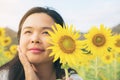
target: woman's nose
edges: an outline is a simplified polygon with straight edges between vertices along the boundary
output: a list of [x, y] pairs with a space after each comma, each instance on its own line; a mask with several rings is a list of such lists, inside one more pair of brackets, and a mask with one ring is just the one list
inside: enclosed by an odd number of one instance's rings
[[41, 43], [41, 40], [39, 35], [38, 34], [34, 34], [31, 38], [31, 43]]
[[32, 43], [40, 43], [40, 41], [38, 40], [32, 40]]

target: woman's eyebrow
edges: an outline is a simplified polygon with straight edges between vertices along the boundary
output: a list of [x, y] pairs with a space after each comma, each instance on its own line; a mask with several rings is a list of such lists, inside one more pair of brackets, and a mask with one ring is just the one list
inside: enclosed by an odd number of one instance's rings
[[[50, 27], [39, 27], [43, 30], [46, 30], [44, 29], [51, 30], [52, 32], [52, 28]], [[23, 30], [27, 29], [31, 29], [35, 27], [27, 26], [23, 28]]]
[[27, 29], [31, 29], [33, 27], [29, 26], [27, 26], [23, 28], [23, 30]]
[[42, 27], [43, 31], [45, 29], [51, 30], [52, 32], [52, 28], [50, 27]]

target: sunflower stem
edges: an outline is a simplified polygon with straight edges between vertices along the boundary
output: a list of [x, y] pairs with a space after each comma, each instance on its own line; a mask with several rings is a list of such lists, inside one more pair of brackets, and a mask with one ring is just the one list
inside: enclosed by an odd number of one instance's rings
[[113, 67], [114, 71], [114, 77], [113, 75], [114, 79], [115, 80], [117, 80], [117, 66], [116, 57], [117, 57], [115, 53], [114, 63]]
[[95, 80], [97, 80], [98, 76], [98, 57], [96, 57], [95, 64]]
[[111, 76], [109, 75], [110, 73], [110, 64], [107, 64], [107, 68], [106, 66], [107, 70], [107, 75]]
[[67, 68], [63, 69], [65, 70], [65, 74], [66, 80], [69, 76], [68, 69]]

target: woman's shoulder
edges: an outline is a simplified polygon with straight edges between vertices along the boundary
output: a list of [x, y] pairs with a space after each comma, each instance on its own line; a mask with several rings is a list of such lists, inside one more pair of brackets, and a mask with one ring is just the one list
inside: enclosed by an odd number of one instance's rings
[[8, 80], [8, 72], [10, 72], [6, 69], [2, 70], [0, 70], [0, 80]]

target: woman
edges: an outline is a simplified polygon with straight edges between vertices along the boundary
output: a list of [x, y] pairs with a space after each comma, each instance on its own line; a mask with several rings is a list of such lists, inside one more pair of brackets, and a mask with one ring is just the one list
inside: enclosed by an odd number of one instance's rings
[[[3, 69], [7, 71], [8, 69], [8, 79], [6, 80], [51, 80], [62, 79], [65, 75], [64, 70], [61, 69], [61, 65], [58, 60], [54, 63], [52, 62], [53, 58], [54, 57], [49, 57], [51, 50], [47, 50], [47, 46], [48, 47], [51, 45], [47, 43], [46, 38], [48, 35], [49, 37], [48, 31], [53, 29], [50, 27], [55, 24], [53, 23], [57, 23], [63, 26], [64, 24], [64, 22], [61, 16], [55, 11], [48, 8], [36, 7], [31, 9], [23, 16], [19, 25], [18, 36], [18, 43], [19, 41], [18, 49], [18, 53], [15, 58], [6, 64], [1, 67], [0, 70], [4, 70]], [[5, 80], [4, 78], [3, 80]]]

